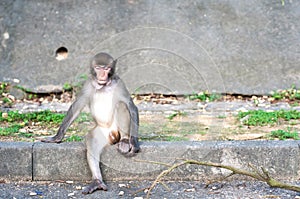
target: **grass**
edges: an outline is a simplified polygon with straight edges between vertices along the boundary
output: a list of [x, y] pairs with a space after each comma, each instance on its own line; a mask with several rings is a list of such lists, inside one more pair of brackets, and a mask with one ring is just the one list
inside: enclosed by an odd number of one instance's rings
[[19, 132], [19, 131], [23, 126], [19, 124], [13, 124], [8, 127], [0, 127], [0, 136], [9, 136]]
[[221, 96], [220, 94], [212, 93], [207, 92], [209, 91], [203, 91], [205, 92], [196, 93], [188, 96], [187, 95], [188, 99], [193, 100], [198, 100], [206, 102], [210, 102], [218, 100], [222, 97]]
[[66, 114], [59, 113], [55, 113], [48, 110], [44, 111], [38, 112], [25, 113], [21, 113], [18, 111], [10, 111], [6, 113], [0, 112], [0, 121], [3, 122], [21, 122], [28, 123], [29, 121], [36, 122], [51, 122], [55, 124], [57, 124], [61, 123], [65, 115]]
[[271, 131], [271, 132], [268, 136], [268, 138], [272, 139], [276, 139], [283, 140], [290, 139], [299, 140], [299, 133], [296, 131], [291, 131], [291, 130], [289, 127], [287, 130], [283, 130], [281, 129], [273, 131]]
[[239, 112], [238, 114], [238, 118], [244, 125], [253, 126], [263, 126], [275, 124], [279, 122], [279, 119], [282, 119], [288, 121], [295, 119], [300, 119], [300, 112], [296, 110], [282, 110], [269, 112], [261, 110], [254, 110], [250, 111], [244, 112]]
[[[33, 138], [39, 135], [34, 132], [21, 131], [19, 130], [25, 127], [30, 127], [37, 126], [43, 130], [48, 129], [56, 129], [62, 122], [66, 114], [53, 112], [47, 110], [39, 112], [23, 113], [17, 112], [19, 111], [0, 112], [0, 121], [3, 125], [0, 128], [0, 136], [6, 136], [22, 138]], [[90, 120], [91, 116], [87, 113], [81, 113], [79, 117], [77, 118], [76, 122], [80, 123], [85, 122]], [[71, 141], [82, 141], [82, 137], [76, 135], [72, 135], [68, 137], [67, 136], [66, 141], [70, 142]]]

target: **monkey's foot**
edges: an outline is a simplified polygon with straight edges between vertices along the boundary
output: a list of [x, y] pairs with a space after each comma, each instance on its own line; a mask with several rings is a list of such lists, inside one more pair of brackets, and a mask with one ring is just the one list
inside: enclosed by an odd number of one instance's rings
[[130, 140], [126, 139], [121, 139], [119, 143], [117, 143], [117, 150], [122, 154], [127, 157], [131, 157], [136, 155], [139, 152], [140, 148], [138, 144], [138, 140], [133, 137], [131, 137]]
[[101, 180], [97, 179], [96, 179], [94, 180], [93, 180], [91, 184], [90, 183], [87, 187], [86, 186], [82, 192], [84, 194], [90, 194], [97, 190], [102, 190], [107, 191], [107, 187]]
[[55, 136], [53, 137], [49, 137], [41, 139], [41, 142], [50, 143], [61, 143], [62, 141], [62, 139]]
[[127, 139], [123, 139], [118, 143], [117, 144], [117, 148], [120, 153], [125, 154], [129, 153], [131, 149], [129, 142], [129, 140]]

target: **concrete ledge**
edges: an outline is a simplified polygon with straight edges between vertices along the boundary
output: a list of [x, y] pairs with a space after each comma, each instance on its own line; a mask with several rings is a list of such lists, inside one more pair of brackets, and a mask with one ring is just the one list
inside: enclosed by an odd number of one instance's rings
[[[141, 142], [142, 152], [135, 157], [131, 158], [125, 158], [117, 152], [114, 146], [110, 146], [106, 148], [101, 157], [101, 165], [103, 174], [105, 180], [132, 180], [136, 179], [140, 180], [145, 179], [153, 180], [165, 167], [161, 165], [157, 165], [135, 161], [135, 159], [156, 161], [171, 164], [176, 162], [176, 158], [182, 158], [218, 162], [240, 168], [247, 168], [249, 163], [267, 168], [272, 175], [278, 179], [293, 180], [299, 179], [300, 175], [300, 141], [205, 141], [201, 142]], [[90, 180], [91, 176], [86, 160], [86, 155], [85, 144], [81, 143], [66, 143], [56, 144], [36, 143], [0, 142], [0, 179], [20, 180], [18, 179], [32, 180]], [[191, 165], [187, 165], [178, 169], [168, 176], [168, 180], [199, 180], [205, 178], [210, 178], [221, 175], [228, 174], [228, 170]]]
[[33, 180], [83, 180], [90, 179], [91, 174], [89, 170], [86, 158], [86, 151], [84, 143], [63, 143], [59, 144], [47, 143], [43, 143], [35, 143], [33, 149]]
[[0, 179], [21, 180], [32, 180], [32, 143], [16, 142], [0, 142]]

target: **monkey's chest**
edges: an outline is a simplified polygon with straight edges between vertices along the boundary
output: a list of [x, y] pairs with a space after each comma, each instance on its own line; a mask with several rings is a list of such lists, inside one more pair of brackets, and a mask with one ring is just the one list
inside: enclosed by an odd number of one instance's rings
[[90, 109], [93, 117], [98, 124], [99, 125], [103, 127], [110, 127], [113, 121], [113, 114], [114, 110], [113, 105], [113, 95], [110, 93], [96, 93], [92, 101]]

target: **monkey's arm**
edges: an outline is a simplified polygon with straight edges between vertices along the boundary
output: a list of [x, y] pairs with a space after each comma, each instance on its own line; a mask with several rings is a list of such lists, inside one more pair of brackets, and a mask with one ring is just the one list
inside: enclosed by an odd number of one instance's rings
[[82, 110], [88, 102], [89, 98], [89, 93], [88, 95], [91, 86], [90, 84], [86, 84], [83, 88], [82, 92], [81, 93], [73, 103], [68, 110], [66, 116], [61, 124], [57, 133], [55, 136], [46, 138], [41, 140], [42, 142], [53, 143], [60, 143], [64, 137], [66, 132], [68, 128], [78, 116]]

